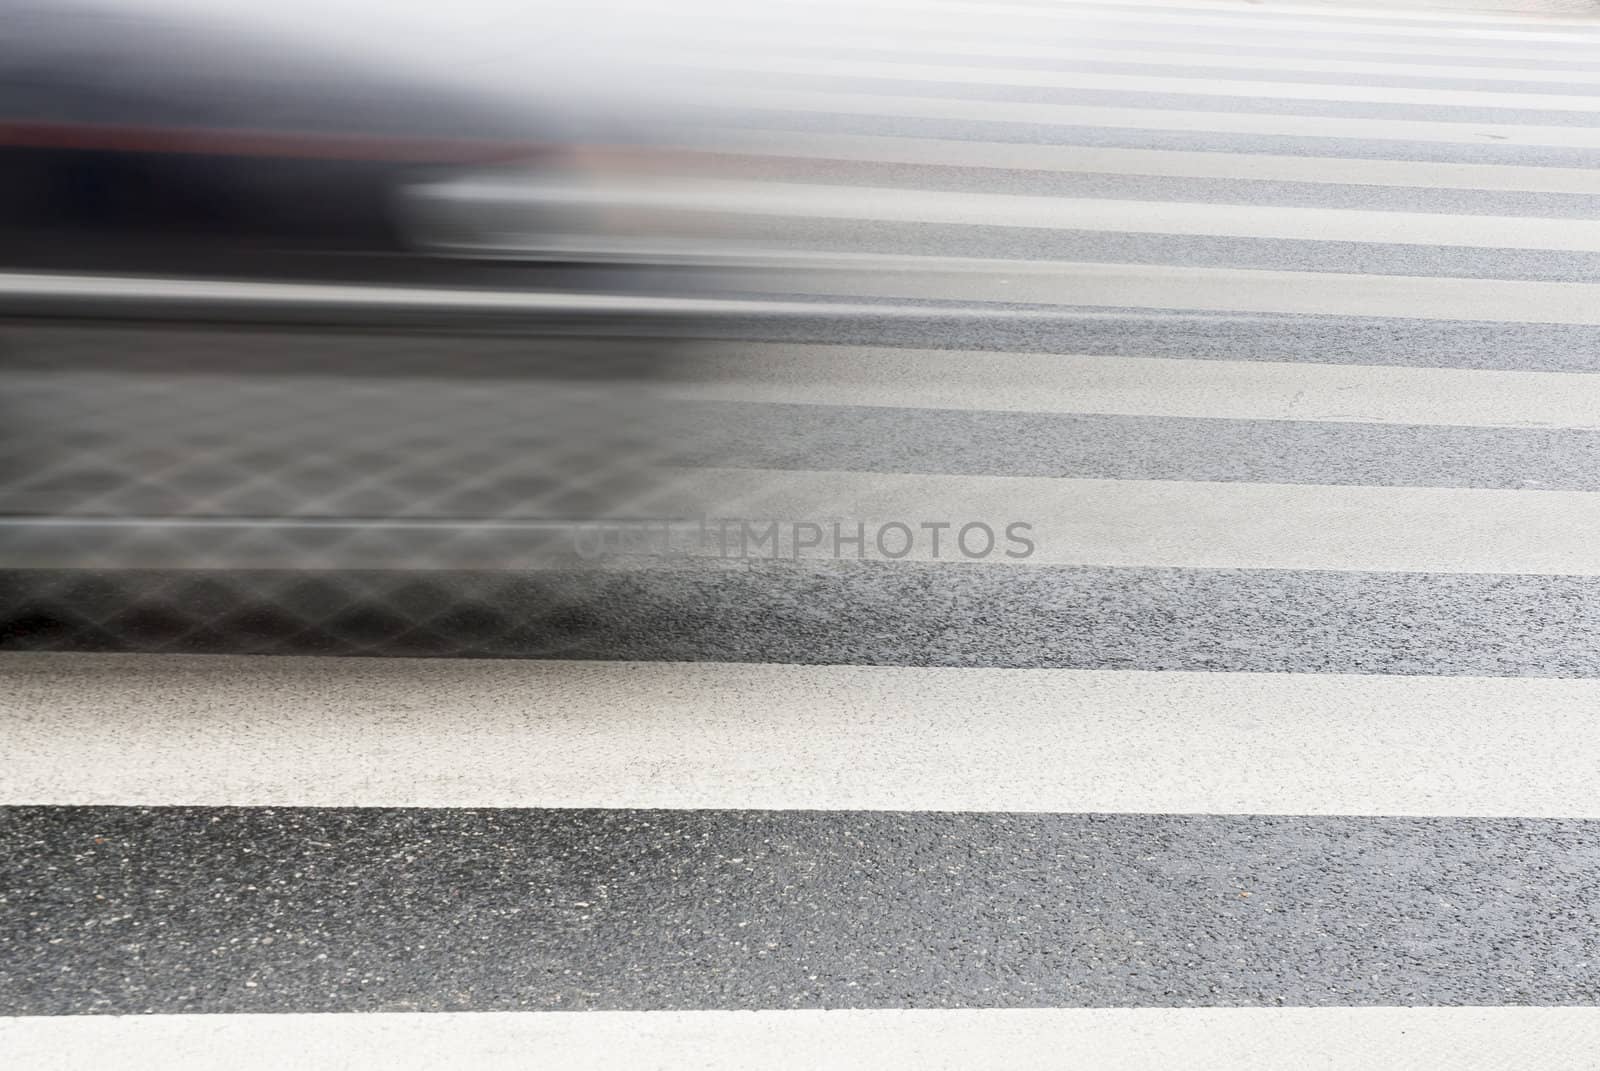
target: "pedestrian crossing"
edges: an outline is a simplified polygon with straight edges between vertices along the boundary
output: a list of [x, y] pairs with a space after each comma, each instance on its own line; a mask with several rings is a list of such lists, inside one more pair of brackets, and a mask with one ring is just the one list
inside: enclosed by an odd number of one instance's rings
[[[716, 221], [750, 256], [681, 269], [699, 301], [893, 306], [892, 318], [756, 318], [704, 338], [659, 388], [673, 475], [646, 504], [654, 516], [829, 525], [1028, 523], [1036, 550], [1019, 558], [784, 542], [755, 557], [701, 541], [682, 555], [381, 578], [271, 578], [271, 606], [238, 607], [205, 571], [152, 566], [123, 578], [134, 605], [207, 608], [230, 636], [123, 612], [101, 586], [79, 585], [83, 629], [0, 636], [0, 1062], [19, 1067], [719, 1066], [1418, 1067], [1600, 1066], [1600, 783], [1600, 237], [1600, 22], [1558, 12], [1176, 0], [875, 3], [728, 8], [652, 24], [704, 96], [681, 138], [728, 177], [643, 189], [657, 208]], [[345, 603], [382, 583], [395, 612], [358, 620]], [[535, 298], [507, 290], [452, 298], [510, 310]], [[334, 288], [399, 308], [404, 289]]]

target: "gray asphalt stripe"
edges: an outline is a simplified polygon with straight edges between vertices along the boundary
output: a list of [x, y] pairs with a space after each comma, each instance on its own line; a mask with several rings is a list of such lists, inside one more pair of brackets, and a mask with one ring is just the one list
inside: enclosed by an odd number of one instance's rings
[[731, 56], [714, 65], [712, 70], [775, 73], [815, 78], [850, 78], [981, 87], [1010, 86], [1187, 98], [1265, 98], [1280, 101], [1323, 101], [1492, 111], [1573, 112], [1593, 117], [1600, 109], [1600, 98], [1592, 88], [1580, 94], [1563, 94], [1547, 89], [1524, 93], [1411, 86], [1393, 87], [1370, 82], [1280, 82], [1258, 76], [1244, 79], [1231, 79], [1184, 71], [1164, 71], [1159, 74], [1126, 74], [1087, 70], [1077, 67], [1035, 68], [1015, 65], [939, 64], [918, 56], [916, 62], [844, 56], [816, 57], [766, 55], [754, 62]]
[[816, 258], [800, 271], [796, 265], [709, 270], [696, 278], [700, 284], [723, 293], [773, 296], [767, 303], [779, 310], [797, 294], [838, 301], [837, 295], [868, 296], [886, 301], [951, 302], [968, 308], [985, 302], [1045, 308], [1064, 305], [1202, 311], [1236, 314], [1279, 313], [1296, 315], [1363, 316], [1452, 321], [1543, 323], [1600, 326], [1600, 287], [1585, 282], [1309, 271], [1141, 263], [913, 256], [883, 261], [846, 255]]
[[1473, 121], [1469, 115], [1451, 112], [1449, 118], [1394, 118], [1394, 106], [1378, 106], [1382, 117], [1252, 111], [1233, 98], [1225, 109], [1200, 110], [1191, 96], [1174, 99], [1172, 108], [1007, 99], [983, 99], [964, 86], [965, 96], [906, 93], [904, 84], [894, 83], [895, 93], [753, 88], [747, 84], [739, 98], [742, 106], [776, 112], [792, 111], [950, 121], [1018, 122], [1069, 126], [1119, 127], [1146, 130], [1188, 130], [1259, 136], [1314, 136], [1351, 140], [1418, 141], [1477, 146], [1491, 140], [1510, 146], [1600, 149], [1600, 129], [1588, 124], [1568, 125], [1555, 119], [1537, 121], [1519, 112], [1515, 121]]
[[825, 161], [837, 168], [848, 164], [916, 167], [940, 175], [944, 169], [974, 171], [996, 179], [1063, 174], [1095, 174], [1129, 178], [1139, 176], [1274, 183], [1426, 189], [1435, 192], [1472, 191], [1594, 196], [1600, 193], [1600, 179], [1589, 168], [1470, 164], [1213, 151], [1184, 151], [1096, 146], [1027, 144], [1014, 141], [977, 142], [957, 139], [810, 133], [793, 130], [766, 132], [749, 128], [682, 132], [685, 143], [717, 151], [776, 157], [771, 166], [802, 167], [813, 161]]
[[[1025, 261], [1067, 261], [1127, 265], [1174, 266], [1275, 271], [1581, 283], [1600, 282], [1600, 253], [1513, 249], [1490, 245], [1465, 247], [1310, 239], [1138, 233], [968, 224], [751, 216], [738, 219], [738, 229], [752, 240], [817, 253], [863, 253], [911, 257], [930, 256]], [[1173, 293], [1173, 306], [1182, 305], [1181, 292]]]
[[611, 660], [762, 662], [826, 664], [1574, 677], [1600, 677], [1600, 579], [1581, 577], [1266, 570], [989, 566], [982, 563], [661, 561], [651, 570], [557, 573], [381, 573], [123, 572], [95, 574], [13, 570], [0, 573], [0, 644], [7, 649], [596, 658]]
[[1081, 815], [796, 811], [67, 808], [0, 810], [0, 849], [9, 909], [0, 936], [0, 1006], [12, 1014], [880, 1007], [1175, 1007], [1194, 1004], [1327, 1006], [1591, 1003], [1600, 987], [1600, 904], [1594, 843], [1600, 824], [1583, 820]]
[[1278, 134], [1236, 134], [1178, 129], [1147, 130], [1138, 128], [974, 119], [830, 113], [820, 108], [808, 111], [776, 112], [720, 110], [707, 116], [720, 125], [740, 125], [768, 131], [796, 130], [824, 134], [850, 134], [955, 139], [977, 143], [1144, 149], [1191, 152], [1217, 152], [1343, 160], [1350, 159], [1575, 168], [1600, 168], [1600, 149], [1494, 144], [1457, 144], [1400, 139], [1311, 136], [1289, 132]]
[[[1407, 368], [1585, 372], [1600, 370], [1600, 327], [1578, 325], [1494, 324], [1359, 317], [1197, 314], [1125, 309], [1065, 309], [1060, 317], [1024, 322], [1003, 317], [950, 323], [861, 317], [803, 324], [768, 321], [733, 323], [722, 339], [788, 339], [894, 347], [909, 347], [1050, 355], [1079, 354], [1131, 357]], [[10, 324], [1, 332], [8, 374], [26, 376], [44, 371], [183, 373], [202, 361], [217, 374], [305, 375], [343, 366], [376, 377], [432, 374], [447, 363], [453, 375], [479, 380], [540, 367], [544, 349], [527, 339], [398, 337], [387, 333], [308, 333], [224, 328]], [[721, 341], [712, 348], [721, 352], [750, 343]], [[1355, 370], [1310, 371], [1311, 376], [1357, 374]], [[567, 360], [563, 341], [551, 361]]]
[[[1284, 99], [1264, 83], [1261, 95], [1206, 93], [1210, 81], [1195, 78], [1192, 92], [1074, 89], [966, 83], [934, 80], [907, 81], [868, 77], [785, 75], [765, 72], [722, 77], [712, 84], [764, 93], [837, 94], [870, 99], [877, 95], [896, 102], [909, 98], [947, 103], [950, 118], [986, 118], [992, 121], [1025, 120], [1050, 108], [1164, 113], [1128, 123], [1157, 129], [1220, 128], [1220, 132], [1292, 132], [1292, 118], [1327, 125], [1328, 136], [1363, 136], [1355, 124], [1370, 121], [1372, 138], [1472, 143], [1479, 138], [1530, 144], [1593, 147], [1592, 137], [1600, 111], [1540, 110], [1531, 102], [1490, 107], [1467, 105], [1344, 102], [1310, 99]], [[901, 115], [902, 104], [885, 104], [886, 114]], [[1386, 124], [1415, 125], [1416, 134], [1400, 126], [1386, 128]], [[1181, 113], [1193, 113], [1194, 123], [1184, 122]], [[1400, 87], [1390, 92], [1400, 96], [1411, 91]], [[993, 112], [989, 117], [977, 114], [978, 108]], [[1063, 121], [1078, 122], [1067, 113]]]
[[[1565, 193], [1483, 189], [1454, 189], [1417, 185], [1346, 184], [1331, 174], [1321, 179], [1279, 181], [1248, 177], [1256, 158], [1241, 154], [1231, 159], [1238, 177], [1127, 174], [1115, 172], [1116, 161], [1108, 159], [1104, 170], [1092, 164], [1083, 171], [1031, 169], [1026, 158], [1007, 163], [1006, 145], [955, 142], [972, 146], [972, 163], [897, 163], [831, 158], [821, 145], [811, 157], [773, 155], [757, 165], [766, 173], [792, 183], [808, 182], [994, 194], [1039, 195], [1140, 201], [1206, 203], [1401, 212], [1582, 219], [1590, 221], [1600, 215], [1600, 180], [1588, 172], [1577, 172], [1575, 182], [1593, 183], [1593, 191]], [[1331, 160], [1306, 160], [1305, 172], [1336, 170]], [[1540, 169], [1573, 173], [1577, 169]]]
[[[1222, 315], [1116, 309], [1070, 309], [1046, 320], [975, 319], [967, 322], [855, 319], [811, 323], [735, 322], [711, 352], [761, 345], [750, 338], [890, 347], [889, 359], [910, 359], [904, 346], [957, 351], [1058, 355], [1074, 354], [1295, 365], [1350, 365], [1407, 370], [1516, 370], [1520, 376], [1545, 371], [1600, 371], [1600, 328], [1550, 323], [1482, 323], [1280, 314]], [[223, 328], [61, 327], [57, 325], [8, 325], [2, 333], [8, 376], [70, 371], [174, 373], [204, 362], [220, 375], [252, 375], [268, 369], [278, 375], [311, 375], [339, 365], [373, 376], [429, 376], [447, 356], [452, 374], [480, 380], [539, 365], [543, 350], [529, 341], [492, 338], [432, 339], [419, 335], [317, 335]], [[1305, 373], [1320, 378], [1361, 375], [1360, 370], [1311, 368]], [[1399, 423], [1454, 423], [1449, 419], [1412, 419]], [[685, 367], [702, 367], [697, 358]]]
[[786, 341], [1058, 354], [1065, 353], [1208, 360], [1350, 364], [1397, 367], [1576, 372], [1600, 371], [1600, 328], [1581, 325], [1476, 323], [1389, 318], [1275, 314], [1213, 314], [1152, 310], [1075, 308], [1050, 321], [1018, 322], [1002, 318], [968, 323], [928, 324], [863, 318], [812, 325], [752, 322], [720, 338], [756, 338]]
[[684, 427], [675, 454], [680, 463], [771, 469], [826, 469], [851, 471], [1359, 485], [1600, 490], [1600, 432], [1590, 431], [1354, 424], [1202, 418], [1086, 415], [712, 402], [675, 404], [673, 419]]

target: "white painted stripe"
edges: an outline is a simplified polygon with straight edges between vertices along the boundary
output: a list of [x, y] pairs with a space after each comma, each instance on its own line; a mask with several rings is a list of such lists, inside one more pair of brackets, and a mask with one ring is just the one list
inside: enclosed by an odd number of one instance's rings
[[333, 1071], [463, 1068], [494, 1071], [529, 1068], [730, 1071], [825, 1068], [870, 1071], [891, 1067], [957, 1071], [978, 1067], [1082, 1068], [1097, 1071], [1279, 1071], [1283, 1068], [1485, 1071], [1535, 1067], [1594, 1068], [1600, 1045], [1600, 1010], [1580, 1007], [1403, 1008], [946, 1009], [582, 1012], [58, 1016], [0, 1019], [0, 1047], [30, 1071], [100, 1071], [113, 1053], [121, 1071], [228, 1067], [234, 1071], [278, 1071], [291, 1066]]
[[493, 204], [497, 209], [519, 205], [534, 213], [548, 212], [550, 205], [596, 204], [633, 210], [827, 219], [1125, 233], [1353, 242], [1463, 248], [1473, 247], [1600, 252], [1600, 220], [1520, 217], [1197, 202], [1128, 200], [907, 189], [884, 187], [702, 179], [694, 181], [584, 187], [494, 180], [438, 186], [435, 200]]
[[[1178, 36], [1145, 40], [1153, 53], [1193, 47], [1220, 48], [1242, 44], [1261, 50], [1267, 48], [1319, 52], [1343, 58], [1358, 56], [1401, 56], [1401, 62], [1412, 60], [1476, 60], [1526, 62], [1554, 60], [1564, 64], [1582, 63], [1592, 59], [1573, 52], [1551, 53], [1546, 47], [1531, 43], [1521, 47], [1509, 44], [1493, 45], [1430, 34], [1407, 40], [1387, 42], [1380, 39], [1358, 40], [1336, 40], [1303, 35], [1285, 35], [1276, 40], [1260, 35], [1241, 36], [1218, 27], [1195, 26]], [[1086, 25], [1074, 40], [1085, 43], [1100, 39], [1123, 41], [1140, 37], [1108, 26]], [[1018, 41], [1037, 40], [1037, 36], [1018, 35]]]
[[1600, 195], [1600, 169], [1304, 157], [1220, 152], [1200, 152], [973, 141], [966, 140], [797, 132], [717, 130], [701, 146], [715, 151], [780, 157], [988, 169], [1282, 182], [1591, 195]]
[[[996, 26], [987, 23], [975, 32], [970, 24], [926, 22], [919, 34], [904, 34], [904, 21], [864, 22], [853, 18], [846, 28], [819, 20], [783, 27], [780, 33], [767, 26], [758, 31], [724, 28], [717, 33], [718, 49], [707, 49], [703, 33], [673, 36], [674, 55], [724, 59], [729, 48], [789, 55], [796, 48], [834, 48], [848, 29], [850, 44], [911, 55], [932, 52], [1002, 56], [1024, 56], [1037, 47], [1040, 55], [1054, 56], [1053, 47], [1072, 57], [1103, 48], [1126, 48], [1130, 37], [1148, 50], [1149, 63], [1193, 49], [1226, 51], [1245, 42], [1262, 51], [1260, 36], [1245, 40], [1218, 27], [1192, 26], [1180, 37], [1159, 37], [1146, 40], [1112, 26], [1087, 24], [1075, 31], [1067, 45], [1041, 45], [1041, 35], [1023, 30], [1010, 37], [995, 32]], [[1553, 58], [1548, 50], [1533, 43], [1524, 47], [1486, 46], [1431, 35], [1425, 39], [1389, 44], [1379, 40], [1333, 41], [1312, 36], [1288, 38], [1271, 46], [1287, 51], [1324, 53], [1307, 63], [1339, 62], [1361, 57], [1394, 57], [1386, 63], [1425, 67], [1436, 61], [1475, 61], [1535, 63]], [[1582, 64], [1577, 54], [1566, 52], [1555, 57], [1562, 65]]]
[[[887, 10], [875, 5], [850, 4], [846, 9], [820, 4], [763, 8], [756, 18], [708, 21], [688, 19], [680, 4], [676, 23], [660, 23], [654, 28], [672, 56], [725, 58], [729, 50], [782, 52], [797, 47], [836, 47], [840, 41], [888, 42], [884, 50], [911, 54], [950, 40], [986, 42], [1005, 50], [1035, 46], [1095, 47], [1095, 42], [1115, 42], [1123, 48], [1132, 40], [1156, 53], [1198, 48], [1232, 51], [1242, 44], [1257, 52], [1275, 49], [1296, 52], [1324, 52], [1330, 58], [1393, 56], [1424, 64], [1433, 59], [1548, 62], [1582, 66], [1590, 57], [1579, 51], [1597, 38], [1573, 32], [1557, 35], [1554, 51], [1548, 42], [1486, 38], [1421, 27], [1402, 33], [1338, 36], [1304, 33], [1289, 20], [1274, 16], [1266, 30], [1239, 27], [1236, 23], [1207, 20], [1146, 19], [1157, 24], [1154, 32], [1111, 16], [1077, 18], [1069, 33], [1054, 32], [1032, 20], [983, 17], [941, 10], [919, 0], [912, 18], [903, 10]], [[716, 25], [708, 38], [707, 25]]]
[[[1536, 145], [1575, 148], [1600, 148], [1600, 128], [1289, 115], [1132, 108], [843, 93], [762, 91], [742, 89], [738, 98], [740, 105], [775, 111], [805, 111], [900, 118], [913, 118], [1222, 133], [1262, 136], [1313, 137], [1489, 145]], [[727, 105], [727, 98], [713, 103]]]
[[1158, 10], [1072, 6], [1046, 8], [1025, 4], [951, 2], [947, 0], [889, 3], [880, 1], [847, 5], [813, 3], [801, 6], [769, 5], [759, 11], [762, 29], [772, 33], [838, 26], [904, 28], [908, 34], [967, 30], [988, 35], [1014, 35], [1019, 38], [1089, 34], [1170, 37], [1191, 32], [1232, 35], [1237, 40], [1281, 42], [1286, 45], [1330, 37], [1337, 45], [1378, 41], [1430, 49], [1437, 41], [1462, 42], [1505, 49], [1538, 47], [1577, 48], [1596, 40], [1597, 25], [1593, 21], [1457, 23], [1413, 22], [1391, 19], [1358, 21], [1265, 9], [1248, 12], [1207, 11], [1176, 7]]
[[[978, 560], [1019, 567], [1057, 564], [1122, 567], [1277, 569], [1600, 576], [1600, 493], [1559, 490], [1400, 487], [707, 468], [656, 470], [653, 490], [635, 495], [612, 529], [636, 519], [678, 519], [670, 549], [706, 558], [891, 558], [913, 562]], [[455, 566], [538, 568], [608, 553], [659, 554], [658, 526], [625, 551], [588, 525], [572, 531], [471, 526], [475, 541], [446, 540], [429, 528], [377, 525], [350, 534], [367, 536], [375, 551], [347, 537], [333, 551], [305, 550], [299, 567], [332, 567], [352, 557], [443, 563]], [[11, 558], [39, 566], [66, 559], [148, 563], [150, 555], [182, 553], [184, 566], [288, 552], [274, 533], [193, 528], [194, 535], [224, 540], [220, 551], [169, 543], [148, 551], [124, 532], [65, 522], [51, 527], [10, 529], [5, 533]], [[648, 565], [650, 557], [620, 557], [618, 567]], [[701, 536], [696, 517], [710, 518], [708, 534]], [[721, 518], [726, 519], [727, 545], [717, 539]]]
[[1003, 19], [1023, 30], [1042, 31], [1041, 23], [1073, 24], [1088, 23], [1101, 29], [1120, 25], [1207, 28], [1223, 30], [1264, 30], [1290, 38], [1302, 35], [1323, 34], [1404, 38], [1409, 37], [1496, 41], [1523, 44], [1542, 42], [1579, 46], [1593, 43], [1597, 38], [1582, 24], [1545, 29], [1519, 26], [1409, 26], [1399, 23], [1364, 25], [1332, 20], [1292, 17], [1267, 10], [1249, 15], [1195, 18], [1181, 9], [1101, 11], [1078, 7], [1044, 8], [1017, 4], [960, 2], [956, 0], [924, 0], [916, 9], [928, 17], [980, 17], [989, 23]]
[[722, 343], [701, 345], [681, 363], [664, 392], [670, 398], [759, 403], [1125, 415], [1487, 427], [1600, 429], [1600, 374], [1397, 367], [1297, 362], [1233, 361], [838, 346]]
[[[861, 552], [829, 535], [836, 520], [844, 537], [865, 526], [867, 556], [877, 557], [872, 535], [889, 522], [950, 524], [937, 549], [930, 531], [911, 541], [891, 533], [886, 545], [892, 553], [911, 543], [908, 560], [964, 560], [954, 544], [957, 530], [974, 521], [986, 524], [998, 536], [984, 560], [1021, 565], [1060, 564], [1105, 566], [1600, 575], [1600, 492], [1394, 487], [842, 472], [697, 469], [675, 473], [670, 487], [638, 508], [646, 516], [776, 519], [786, 528], [796, 522], [817, 522], [816, 547], [802, 556], [854, 556]], [[1014, 521], [1031, 523], [1032, 554], [1000, 536]], [[985, 549], [983, 531], [974, 528], [967, 544], [975, 555]]]
[[922, 257], [867, 263], [857, 270], [843, 256], [826, 268], [820, 260], [816, 271], [749, 269], [721, 277], [718, 284], [732, 291], [983, 302], [1264, 313], [1284, 313], [1465, 321], [1600, 324], [1600, 285], [1584, 283], [1282, 271], [1248, 269]]
[[0, 804], [76, 805], [750, 808], [950, 811], [1600, 817], [1600, 680], [729, 664], [0, 654], [0, 725], [9, 744], [0, 775]]
[[[1600, 82], [1600, 69], [1565, 70], [1546, 67], [1516, 68], [1417, 63], [1407, 59], [1379, 60], [1261, 56], [1221, 50], [1190, 52], [1155, 49], [1125, 49], [1084, 42], [1061, 45], [1043, 45], [1035, 43], [1001, 43], [963, 38], [906, 37], [850, 38], [849, 48], [908, 54], [925, 53], [983, 58], [1064, 60], [1069, 63], [1092, 62], [1181, 67], [1225, 68], [1240, 71], [1272, 71], [1317, 74], [1353, 74], [1427, 79], [1575, 84]], [[782, 43], [770, 43], [769, 47], [776, 48]]]
[[1225, 96], [1258, 99], [1318, 101], [1452, 107], [1497, 108], [1574, 112], [1600, 112], [1600, 97], [1559, 94], [1509, 93], [1487, 91], [1363, 85], [1225, 80], [1208, 77], [1171, 77], [1044, 70], [1020, 67], [982, 67], [884, 62], [878, 60], [814, 59], [765, 56], [751, 62], [723, 61], [723, 69], [831, 77], [850, 77], [997, 86], [1021, 86], [1100, 91]]
[[1415, 1008], [946, 1009], [580, 1012], [60, 1016], [0, 1019], [0, 1047], [29, 1071], [74, 1071], [106, 1068], [110, 1053], [120, 1071], [226, 1067], [236, 1071], [278, 1071], [289, 1066], [341, 1071], [379, 1067], [395, 1071], [452, 1067], [497, 1071], [529, 1068], [730, 1071], [825, 1068], [870, 1071], [892, 1067], [958, 1071], [979, 1067], [1081, 1068], [1096, 1071], [1279, 1071], [1283, 1068], [1485, 1071], [1535, 1067], [1594, 1068], [1600, 1045], [1600, 1010], [1580, 1007]]
[[[1320, 4], [1264, 2], [1257, 0], [1082, 0], [1057, 0], [1053, 3], [1034, 5], [1050, 9], [1082, 3], [1095, 9], [1154, 8], [1161, 10], [1177, 9], [1262, 16], [1311, 15], [1324, 18], [1423, 24], [1418, 28], [1432, 28], [1425, 24], [1449, 23], [1501, 26], [1600, 28], [1600, 22], [1593, 18], [1559, 17], [1572, 14], [1577, 6], [1570, 0], [1498, 0], [1503, 6], [1496, 11], [1493, 0], [1475, 4], [1468, 0], [1402, 0], [1389, 6], [1350, 4], [1337, 0]], [[921, 5], [922, 0], [902, 0], [893, 6]], [[892, 0], [872, 0], [875, 7]]]

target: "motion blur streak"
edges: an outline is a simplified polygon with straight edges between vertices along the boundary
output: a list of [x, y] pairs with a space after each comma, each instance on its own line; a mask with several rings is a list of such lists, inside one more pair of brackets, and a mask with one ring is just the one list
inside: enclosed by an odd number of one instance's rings
[[[189, 599], [164, 614], [132, 598], [110, 640], [137, 646], [230, 634], [248, 648], [280, 589], [334, 574], [368, 576], [366, 593], [325, 608], [327, 615], [393, 615], [405, 577], [452, 568], [523, 568], [571, 558], [564, 527], [590, 517], [623, 515], [650, 488], [661, 441], [651, 390], [678, 346], [649, 321], [681, 322], [697, 308], [671, 278], [608, 252], [629, 248], [602, 195], [606, 166], [636, 182], [653, 167], [651, 93], [620, 93], [601, 68], [624, 61], [624, 42], [606, 45], [598, 23], [547, 10], [534, 21], [486, 7], [192, 4], [54, 0], [5, 4], [0, 21], [0, 299], [6, 319], [0, 367], [0, 560], [10, 570], [0, 627], [8, 643], [47, 643], [86, 605], [72, 593], [88, 583], [110, 591], [140, 569], [167, 568], [225, 579], [241, 597], [237, 621]], [[434, 191], [490, 175], [530, 187], [553, 176], [583, 195], [549, 199], [525, 226], [519, 256], [492, 264], [444, 254], [429, 242]]]
[[[8, 638], [30, 644], [51, 634], [87, 579], [114, 585], [137, 569], [207, 570], [245, 585], [247, 609], [303, 574], [358, 570], [399, 578], [424, 570], [552, 567], [570, 561], [572, 524], [708, 506], [702, 497], [677, 503], [668, 467], [684, 425], [659, 393], [697, 337], [776, 331], [781, 323], [840, 324], [863, 312], [857, 294], [798, 279], [837, 265], [899, 271], [905, 258], [892, 249], [864, 262], [854, 241], [819, 248], [788, 221], [817, 217], [789, 177], [805, 178], [781, 128], [750, 147], [764, 123], [740, 102], [772, 87], [759, 70], [782, 55], [836, 41], [841, 30], [897, 25], [895, 6], [606, 3], [184, 3], [177, 0], [20, 0], [5, 5], [0, 78], [0, 312], [6, 319], [0, 387], [0, 561], [22, 579], [9, 597]], [[878, 301], [870, 309], [879, 321], [959, 314], [961, 302]], [[138, 645], [175, 632], [147, 615], [113, 640]], [[183, 606], [180, 637], [212, 630], [215, 612]], [[965, 13], [935, 7], [930, 32]], [[256, 592], [250, 570], [273, 573]]]
[[[732, 481], [682, 471], [890, 465], [899, 440], [830, 445], [792, 402], [811, 390], [844, 418], [871, 398], [904, 402], [928, 365], [874, 382], [878, 359], [826, 364], [826, 379], [769, 390], [770, 421], [719, 402], [773, 370], [754, 359], [703, 360], [708, 342], [902, 346], [1187, 359], [1210, 342], [1276, 351], [1285, 322], [1319, 345], [1327, 317], [1592, 325], [1600, 241], [1589, 214], [1600, 83], [1587, 63], [1600, 32], [1582, 19], [1507, 22], [1417, 9], [1394, 17], [1314, 5], [916, 2], [361, 0], [263, 5], [242, 0], [8, 0], [0, 19], [0, 550], [9, 643], [70, 646], [81, 607], [98, 599], [92, 645], [273, 647], [238, 626], [260, 607], [306, 606], [287, 617], [357, 615], [358, 650], [381, 650], [417, 613], [396, 593], [450, 570], [557, 572], [574, 566], [574, 527], [595, 519], [679, 523], [751, 506]], [[150, 591], [150, 569], [229, 584], [228, 609], [185, 595], [154, 617], [108, 591]], [[814, 523], [884, 521], [870, 481], [843, 480], [799, 517], [743, 518]], [[953, 470], [982, 469], [951, 433], [936, 451]], [[662, 565], [647, 553], [583, 567], [640, 571]], [[519, 597], [515, 619], [571, 606]], [[1072, 408], [1035, 392], [1016, 411]], [[334, 579], [333, 594], [305, 601], [294, 592]]]

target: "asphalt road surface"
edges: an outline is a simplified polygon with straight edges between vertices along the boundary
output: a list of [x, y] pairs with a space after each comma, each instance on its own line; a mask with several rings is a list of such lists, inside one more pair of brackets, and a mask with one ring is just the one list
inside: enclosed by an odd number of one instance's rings
[[[594, 568], [273, 581], [270, 610], [236, 608], [248, 581], [156, 568], [137, 575], [142, 617], [94, 583], [63, 589], [50, 609], [11, 613], [0, 676], [0, 1063], [16, 1067], [965, 1067], [984, 1062], [1079, 1067], [1600, 1067], [1600, 369], [1600, 22], [1477, 12], [1040, 0], [1000, 5], [930, 2], [829, 37], [815, 22], [716, 59], [741, 93], [722, 104], [717, 139], [785, 184], [729, 182], [720, 205], [818, 254], [811, 269], [704, 273], [717, 293], [925, 303], [929, 316], [757, 330], [699, 345], [664, 390], [677, 417], [662, 510], [816, 524], [731, 553], [684, 530], [685, 553]], [[129, 352], [383, 346], [368, 339], [151, 331]], [[72, 349], [88, 328], [7, 327], [7, 355]], [[196, 612], [238, 619], [220, 642], [183, 624]], [[489, 354], [500, 341], [406, 342]], [[381, 613], [341, 613], [357, 594], [386, 600]], [[895, 18], [929, 20], [914, 39], [895, 32]]]

